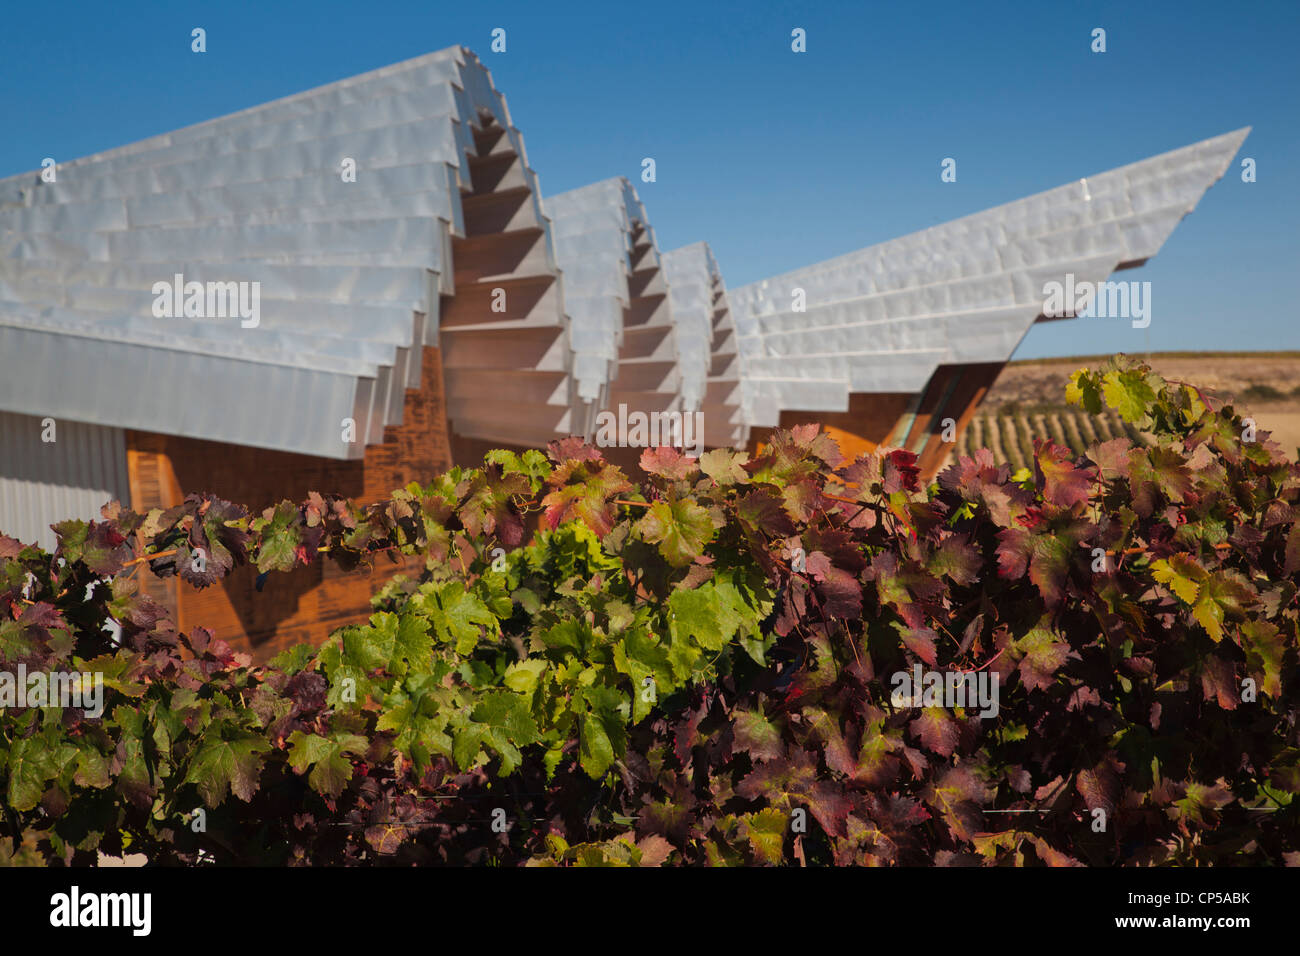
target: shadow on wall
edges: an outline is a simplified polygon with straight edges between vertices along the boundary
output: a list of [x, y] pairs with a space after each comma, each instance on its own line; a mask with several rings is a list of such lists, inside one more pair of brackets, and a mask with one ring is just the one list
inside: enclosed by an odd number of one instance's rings
[[[263, 508], [283, 500], [301, 502], [310, 491], [339, 494], [357, 501], [364, 500], [364, 464], [361, 460], [340, 461], [174, 436], [149, 436], [154, 451], [169, 460], [175, 484], [170, 491], [159, 490], [157, 497], [166, 502], [193, 493], [214, 495], [247, 507], [256, 516]], [[199, 590], [184, 584], [177, 622], [184, 630], [199, 625], [212, 628], [222, 640], [237, 640], [261, 659], [258, 649], [273, 642], [277, 653], [288, 635], [280, 633], [290, 622], [325, 621], [338, 617], [349, 600], [364, 607], [369, 595], [354, 583], [341, 580], [322, 587], [328, 576], [319, 562], [287, 573], [269, 574], [260, 593], [256, 588], [257, 569], [250, 566], [238, 567], [217, 586]]]

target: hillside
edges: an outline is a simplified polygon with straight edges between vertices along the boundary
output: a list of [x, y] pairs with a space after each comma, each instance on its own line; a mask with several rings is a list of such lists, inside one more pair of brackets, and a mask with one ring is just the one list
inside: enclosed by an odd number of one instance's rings
[[[983, 445], [1018, 467], [1025, 464], [1034, 437], [1049, 437], [1079, 453], [1092, 442], [1128, 434], [1138, 440], [1142, 438], [1112, 414], [1094, 417], [1066, 404], [1063, 392], [1072, 372], [1083, 366], [1096, 366], [1105, 355], [1014, 361], [1005, 367], [957, 447], [963, 455]], [[1300, 446], [1300, 352], [1167, 352], [1141, 356], [1158, 373], [1170, 379], [1195, 382], [1222, 397], [1234, 397], [1236, 406], [1255, 418], [1260, 430], [1269, 432], [1288, 454], [1295, 454]]]

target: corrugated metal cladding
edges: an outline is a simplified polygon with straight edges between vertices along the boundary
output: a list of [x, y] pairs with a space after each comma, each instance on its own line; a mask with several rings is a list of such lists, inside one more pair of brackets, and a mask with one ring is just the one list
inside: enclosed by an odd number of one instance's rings
[[49, 419], [0, 411], [0, 520], [0, 532], [51, 551], [58, 541], [49, 525], [69, 518], [99, 519], [101, 507], [110, 500], [130, 501], [124, 433], [121, 429], [64, 420], [53, 420], [53, 441], [43, 441]]
[[660, 271], [660, 257], [646, 211], [633, 185], [624, 177], [616, 177], [545, 198], [544, 205], [552, 225], [557, 262], [562, 272], [565, 307], [571, 321], [570, 336], [579, 395], [603, 409], [615, 409], [620, 402], [642, 411], [697, 410], [683, 405], [673, 315], [668, 299], [668, 290]]
[[[515, 220], [542, 233], [541, 250], [503, 279], [555, 274], [535, 180], [503, 98], [473, 53], [454, 47], [56, 167], [52, 183], [33, 172], [0, 180], [0, 409], [343, 459], [363, 457], [363, 443], [342, 440], [342, 419], [351, 418], [367, 443], [382, 442], [385, 426], [401, 424], [405, 388], [419, 386], [421, 347], [440, 344], [467, 368], [448, 369], [448, 408], [459, 433], [491, 440], [502, 437], [461, 414], [476, 380], [496, 374], [524, 382], [562, 377], [568, 370], [567, 327], [559, 305], [489, 328], [441, 328], [438, 296], [454, 292], [451, 239], [466, 236], [464, 198], [473, 187], [471, 165], [481, 158], [474, 128], [500, 129], [493, 155], [518, 159], [509, 187], [527, 186], [531, 199]], [[518, 408], [508, 436], [534, 445], [569, 433], [572, 400], [561, 388], [559, 395]], [[174, 309], [185, 294], [159, 295], [156, 283], [198, 290], [193, 308]], [[171, 401], [141, 400], [135, 385], [142, 376]]]
[[571, 345], [574, 352], [573, 374], [578, 381], [578, 392], [585, 401], [606, 402], [609, 382], [615, 377], [624, 331], [625, 312], [631, 301], [629, 286], [633, 237], [635, 191], [625, 179], [615, 178], [544, 198], [544, 207], [551, 220], [557, 263], [563, 275], [565, 308], [571, 323]]
[[706, 447], [743, 447], [748, 440], [749, 426], [737, 346], [736, 329], [730, 310], [726, 288], [716, 261], [707, 242], [697, 242], [662, 254], [662, 267], [668, 282], [678, 344], [684, 408], [700, 408], [704, 414]]
[[1045, 281], [1102, 282], [1119, 266], [1139, 265], [1152, 256], [1225, 171], [1248, 133], [1248, 127], [903, 237], [731, 290], [743, 362], [750, 425], [775, 426], [783, 410], [846, 412], [849, 393], [920, 392], [940, 365], [1006, 361], [1043, 310]]

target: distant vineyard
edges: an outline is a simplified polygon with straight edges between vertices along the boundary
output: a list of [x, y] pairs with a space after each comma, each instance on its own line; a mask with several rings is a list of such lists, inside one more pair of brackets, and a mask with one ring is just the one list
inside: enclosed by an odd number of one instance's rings
[[957, 445], [957, 454], [970, 456], [976, 448], [986, 447], [993, 452], [995, 460], [1011, 464], [1015, 468], [1027, 467], [1033, 459], [1033, 439], [1046, 438], [1070, 448], [1073, 453], [1080, 454], [1090, 445], [1120, 437], [1127, 437], [1141, 445], [1150, 444], [1148, 437], [1123, 421], [1112, 411], [1097, 415], [1091, 415], [1076, 408], [1044, 406], [1025, 409], [1011, 405], [976, 414]]

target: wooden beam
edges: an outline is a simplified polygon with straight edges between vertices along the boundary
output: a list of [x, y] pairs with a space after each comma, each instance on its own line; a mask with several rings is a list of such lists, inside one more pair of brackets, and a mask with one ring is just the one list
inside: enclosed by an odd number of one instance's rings
[[[919, 464], [923, 479], [930, 480], [944, 467], [963, 436], [978, 407], [1004, 367], [1004, 362], [965, 365], [956, 367], [960, 375], [919, 450]], [[954, 423], [951, 441], [944, 441], [942, 422], [951, 418]]]

